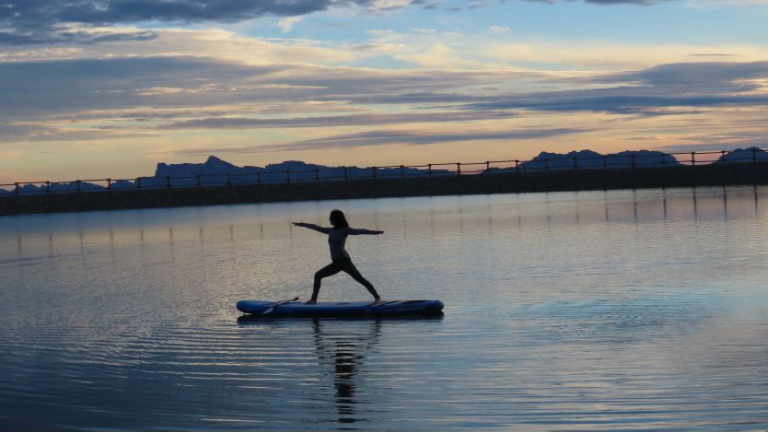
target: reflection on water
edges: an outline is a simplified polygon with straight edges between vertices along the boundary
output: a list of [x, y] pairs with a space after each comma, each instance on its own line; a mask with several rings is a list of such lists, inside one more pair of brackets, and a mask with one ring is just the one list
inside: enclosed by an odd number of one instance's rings
[[[2, 218], [0, 235], [0, 430], [169, 429], [202, 430], [261, 429], [290, 430], [601, 429], [765, 429], [768, 425], [768, 251], [767, 188], [742, 187], [360, 200], [29, 216]], [[325, 224], [330, 208], [343, 208], [355, 226], [386, 230], [386, 236], [350, 238], [348, 246], [359, 268], [387, 298], [441, 298], [446, 304], [445, 317], [437, 320], [240, 320], [233, 304], [243, 298], [282, 299], [310, 295], [312, 273], [328, 262], [327, 244], [321, 235], [292, 229], [291, 220]], [[323, 300], [367, 300], [368, 293], [348, 278], [336, 277], [324, 282]]]
[[[519, 227], [541, 215], [548, 225], [561, 222], [580, 224], [621, 222], [686, 221], [759, 218], [762, 188], [723, 188], [704, 188], [529, 194], [516, 196], [501, 206], [499, 196], [420, 198], [418, 211], [423, 211], [425, 199], [427, 208], [424, 214], [429, 225], [429, 236], [436, 237], [436, 227], [445, 221], [448, 212], [459, 234], [463, 233], [467, 218], [475, 222], [482, 213], [487, 233], [494, 234], [494, 217], [507, 218], [511, 206]], [[182, 229], [187, 237], [193, 227], [201, 248], [206, 241], [206, 224], [216, 223], [213, 235], [234, 245], [242, 234], [253, 235], [252, 228], [257, 230], [259, 240], [274, 239], [278, 237], [294, 238], [294, 228], [284, 223], [288, 218], [305, 213], [307, 205], [300, 204], [272, 204], [278, 211], [264, 212], [260, 207], [252, 216], [245, 211], [234, 212], [234, 207], [224, 207], [231, 212], [223, 220], [221, 208], [204, 214], [198, 213], [196, 218], [181, 214], [189, 209], [165, 209], [148, 211], [99, 213], [85, 215], [89, 219], [88, 240], [82, 214], [61, 214], [3, 218], [7, 223], [2, 230], [3, 259], [25, 258], [25, 244], [30, 243], [30, 249], [39, 252], [41, 236], [46, 238], [48, 256], [53, 258], [55, 246], [63, 243], [70, 247], [74, 235], [79, 253], [85, 255], [86, 243], [107, 243], [114, 253], [116, 243], [134, 240], [145, 246], [153, 246], [159, 242], [175, 247], [175, 231]], [[401, 199], [385, 200], [392, 208], [384, 209], [376, 208], [367, 215], [373, 229], [378, 229], [383, 225], [379, 220], [384, 214], [389, 224], [394, 224], [402, 237], [409, 238], [408, 220], [413, 220], [414, 200]], [[314, 223], [325, 224], [324, 213], [332, 204], [318, 208], [315, 203]], [[344, 202], [361, 212], [374, 199]], [[423, 236], [420, 227], [410, 235]], [[245, 225], [240, 222], [249, 217], [254, 218]], [[137, 239], [129, 239], [133, 227]], [[15, 239], [15, 247], [9, 247], [11, 238]], [[16, 252], [12, 258], [6, 254], [12, 250]], [[115, 229], [120, 229], [120, 238], [116, 237]], [[151, 218], [143, 213], [155, 212]], [[265, 236], [265, 228], [273, 235]], [[147, 235], [153, 236], [149, 241], [144, 240]], [[572, 220], [561, 220], [564, 215]], [[140, 213], [138, 218], [130, 213]], [[123, 213], [124, 219], [116, 216]], [[732, 202], [729, 209], [729, 195]]]
[[343, 334], [331, 333], [324, 329], [325, 324], [319, 319], [314, 319], [313, 324], [318, 358], [322, 365], [330, 365], [333, 369], [336, 401], [338, 413], [338, 422], [342, 424], [357, 422], [354, 407], [357, 402], [355, 398], [355, 377], [359, 373], [358, 368], [363, 363], [365, 356], [375, 344], [381, 333], [381, 320], [374, 320], [367, 323], [362, 323], [361, 327], [368, 333], [361, 336], [352, 337]]

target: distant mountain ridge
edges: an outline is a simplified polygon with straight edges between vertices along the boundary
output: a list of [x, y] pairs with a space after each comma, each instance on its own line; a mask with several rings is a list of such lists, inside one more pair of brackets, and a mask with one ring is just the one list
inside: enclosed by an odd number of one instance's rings
[[625, 168], [637, 166], [647, 167], [660, 166], [680, 166], [680, 162], [672, 156], [658, 151], [641, 150], [637, 151], [625, 151], [618, 153], [605, 155], [589, 150], [582, 150], [562, 154], [542, 152], [530, 161], [520, 164], [520, 170], [537, 170], [595, 169], [608, 168]]
[[[308, 163], [301, 161], [291, 160], [273, 164], [269, 164], [264, 167], [247, 166], [239, 167], [214, 156], [209, 156], [205, 163], [199, 164], [190, 163], [174, 164], [158, 163], [154, 178], [159, 179], [175, 178], [182, 182], [185, 178], [197, 181], [199, 175], [201, 184], [219, 184], [223, 181], [234, 183], [274, 182], [287, 181], [290, 174], [290, 181], [335, 180], [358, 178], [369, 178], [373, 176], [374, 167], [339, 166], [333, 167]], [[421, 175], [424, 171], [415, 168], [399, 167], [393, 168], [375, 168], [376, 175], [382, 177], [408, 176]], [[433, 174], [450, 174], [445, 170], [433, 170]]]
[[[346, 179], [410, 177], [429, 175], [426, 169], [402, 167], [390, 167], [386, 168], [346, 166], [332, 167], [291, 160], [259, 167], [255, 166], [237, 166], [211, 155], [204, 163], [188, 163], [174, 164], [158, 163], [154, 175], [150, 177], [141, 177], [134, 180], [116, 180], [110, 186], [115, 190], [169, 187], [183, 187], [269, 183], [341, 180]], [[491, 168], [491, 172], [530, 171], [581, 169], [613, 169], [633, 167], [674, 167], [682, 164], [672, 156], [658, 151], [638, 150], [605, 155], [589, 150], [581, 150], [563, 154], [542, 152], [531, 160], [520, 163], [517, 168]], [[47, 188], [50, 192], [96, 191], [105, 190], [105, 186], [86, 182], [75, 181], [71, 182], [52, 182], [48, 185], [20, 183], [18, 194], [36, 194], [45, 193]], [[737, 149], [726, 153], [714, 163], [768, 162], [768, 152], [756, 147], [745, 149]], [[432, 169], [430, 175], [435, 176], [453, 175], [452, 170]], [[0, 189], [0, 196], [14, 194], [14, 192]]]

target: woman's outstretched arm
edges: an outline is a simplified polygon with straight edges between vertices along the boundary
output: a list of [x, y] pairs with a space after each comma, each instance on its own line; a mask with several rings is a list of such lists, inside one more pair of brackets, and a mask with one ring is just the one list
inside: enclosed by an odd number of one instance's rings
[[384, 234], [384, 231], [375, 230], [361, 229], [349, 228], [348, 234], [353, 235], [377, 235]]
[[329, 233], [331, 229], [329, 228], [318, 226], [318, 225], [301, 222], [293, 222], [291, 223], [295, 226], [308, 228], [322, 233], [327, 234]]

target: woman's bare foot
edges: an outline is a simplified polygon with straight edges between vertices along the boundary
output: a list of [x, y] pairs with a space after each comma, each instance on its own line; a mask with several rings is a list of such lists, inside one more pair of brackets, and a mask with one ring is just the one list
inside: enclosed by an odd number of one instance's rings
[[372, 304], [373, 305], [379, 305], [383, 304], [383, 300], [380, 298], [376, 299]]

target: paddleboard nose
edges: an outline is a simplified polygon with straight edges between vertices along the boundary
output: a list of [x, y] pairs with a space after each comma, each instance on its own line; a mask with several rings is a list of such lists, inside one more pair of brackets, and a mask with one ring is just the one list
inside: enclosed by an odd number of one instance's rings
[[236, 307], [239, 311], [244, 312], [246, 312], [248, 302], [250, 302], [247, 300], [241, 300], [236, 303]]

